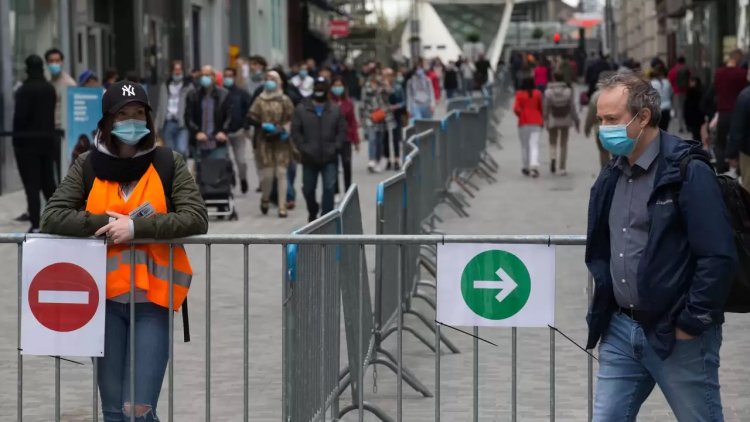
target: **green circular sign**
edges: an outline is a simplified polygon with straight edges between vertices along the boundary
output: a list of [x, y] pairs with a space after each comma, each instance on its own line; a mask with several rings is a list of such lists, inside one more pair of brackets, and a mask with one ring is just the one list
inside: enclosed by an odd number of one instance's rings
[[518, 313], [526, 304], [530, 296], [531, 288], [531, 282], [528, 270], [522, 261], [516, 256], [511, 253], [500, 250], [490, 250], [481, 253], [472, 258], [463, 270], [461, 282], [461, 291], [465, 302], [472, 311], [484, 318], [494, 320], [500, 320], [508, 318]]

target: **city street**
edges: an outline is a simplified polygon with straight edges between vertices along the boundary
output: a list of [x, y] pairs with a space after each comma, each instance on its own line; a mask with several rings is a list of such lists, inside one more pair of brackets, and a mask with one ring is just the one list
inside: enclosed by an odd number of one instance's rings
[[[542, 163], [540, 179], [525, 178], [520, 172], [520, 153], [515, 118], [507, 109], [500, 127], [502, 149], [491, 145], [489, 151], [500, 165], [499, 182], [492, 185], [476, 180], [481, 189], [468, 210], [472, 217], [461, 219], [442, 205], [436, 213], [445, 221], [437, 227], [448, 234], [585, 234], [588, 192], [598, 172], [597, 150], [592, 139], [572, 132], [567, 176], [550, 175], [547, 136], [542, 135], [540, 158]], [[191, 343], [182, 343], [182, 319], [175, 317], [175, 421], [205, 421], [206, 297], [211, 292], [211, 419], [217, 421], [239, 421], [242, 417], [242, 288], [242, 247], [217, 246], [211, 248], [211, 286], [206, 285], [205, 251], [201, 246], [188, 248], [195, 274], [190, 295]], [[251, 246], [250, 251], [250, 395], [251, 421], [279, 421], [281, 413], [281, 279], [281, 246]], [[518, 421], [549, 421], [549, 329], [518, 329]], [[508, 421], [511, 416], [511, 361], [509, 329], [481, 329], [480, 336], [499, 345], [480, 344], [479, 416], [480, 421]], [[7, 286], [0, 302], [0, 422], [15, 418], [16, 367], [17, 257], [14, 245], [0, 245], [0, 285]], [[750, 347], [749, 316], [728, 313], [723, 336], [721, 379], [726, 421], [750, 421], [750, 403], [746, 400], [750, 374], [746, 354]], [[586, 277], [582, 247], [557, 246], [556, 325], [561, 331], [581, 344], [585, 343]], [[472, 338], [443, 327], [443, 332], [462, 350], [459, 355], [442, 350], [441, 416], [444, 421], [471, 421], [472, 412]], [[556, 335], [556, 418], [563, 421], [581, 421], [586, 419], [587, 399], [586, 354], [561, 336]], [[274, 210], [262, 217], [259, 208], [259, 193], [238, 196], [239, 222], [211, 221], [210, 233], [289, 233], [306, 223], [307, 214], [297, 178], [297, 207], [286, 220], [276, 218]], [[28, 357], [24, 366], [24, 421], [38, 422], [54, 420], [54, 359], [42, 357]], [[62, 361], [62, 421], [87, 421], [91, 420], [92, 366], [88, 359], [78, 359], [79, 364]], [[375, 233], [375, 185], [390, 174], [367, 174], [366, 143], [362, 150], [355, 158], [354, 181], [359, 185], [365, 233]], [[404, 334], [404, 365], [434, 392], [434, 355], [408, 333]], [[375, 380], [371, 369], [365, 379], [365, 399], [395, 417], [396, 401], [396, 377], [385, 368], [377, 367], [377, 393], [373, 393]], [[435, 399], [422, 397], [404, 384], [404, 422], [434, 421]], [[26, 231], [27, 224], [10, 222], [25, 209], [23, 192], [0, 196], [0, 232]], [[663, 421], [675, 419], [657, 388], [640, 413], [639, 421]], [[165, 381], [158, 410], [161, 420], [167, 420], [167, 385]], [[430, 331], [407, 316], [407, 322], [432, 340]], [[396, 336], [389, 337], [384, 347], [396, 352]], [[419, 300], [416, 307], [432, 319], [433, 313]], [[341, 408], [351, 401], [349, 390], [342, 396]], [[374, 250], [368, 249], [368, 266], [373, 267]], [[345, 343], [342, 336], [342, 360], [345, 365]], [[345, 421], [357, 420], [356, 413], [348, 414]], [[366, 421], [377, 420], [366, 413]]]

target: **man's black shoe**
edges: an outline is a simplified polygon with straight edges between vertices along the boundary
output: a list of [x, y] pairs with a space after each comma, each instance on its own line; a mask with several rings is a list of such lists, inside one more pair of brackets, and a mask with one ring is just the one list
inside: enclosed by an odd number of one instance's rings
[[28, 213], [26, 212], [13, 219], [18, 222], [25, 222], [30, 220], [30, 217]]
[[246, 194], [248, 192], [249, 188], [247, 180], [242, 179], [241, 182], [241, 192], [242, 194]]

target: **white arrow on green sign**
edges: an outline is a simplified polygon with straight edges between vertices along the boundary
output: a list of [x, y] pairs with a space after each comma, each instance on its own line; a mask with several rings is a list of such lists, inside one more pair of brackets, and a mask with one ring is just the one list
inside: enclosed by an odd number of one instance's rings
[[475, 313], [484, 318], [494, 320], [500, 320], [508, 318], [516, 314], [526, 305], [531, 293], [531, 283], [529, 271], [521, 260], [511, 253], [501, 250], [489, 250], [478, 254], [471, 259], [462, 271], [461, 288], [463, 298], [468, 307]]

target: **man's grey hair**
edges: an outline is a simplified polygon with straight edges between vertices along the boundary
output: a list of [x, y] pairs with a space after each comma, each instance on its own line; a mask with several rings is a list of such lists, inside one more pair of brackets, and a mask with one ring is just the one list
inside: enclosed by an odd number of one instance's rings
[[651, 113], [649, 125], [653, 127], [658, 126], [661, 116], [661, 100], [660, 95], [656, 89], [647, 81], [641, 77], [633, 73], [616, 73], [601, 79], [598, 83], [598, 89], [602, 90], [611, 89], [620, 86], [624, 86], [628, 96], [627, 107], [633, 117], [643, 109], [649, 109]]

